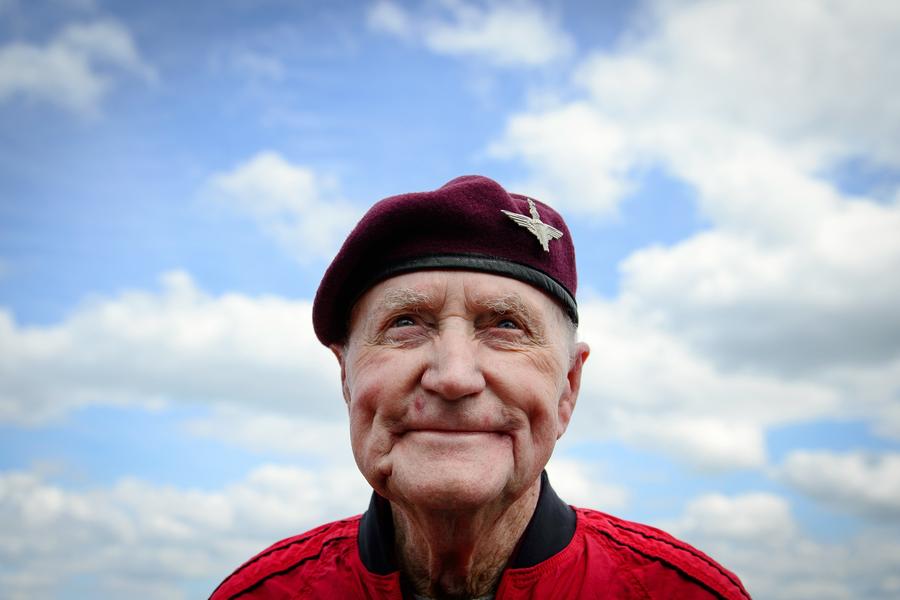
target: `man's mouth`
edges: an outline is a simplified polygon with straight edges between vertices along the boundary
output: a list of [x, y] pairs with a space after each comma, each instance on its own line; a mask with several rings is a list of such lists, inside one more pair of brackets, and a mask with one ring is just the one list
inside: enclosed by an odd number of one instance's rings
[[495, 430], [473, 429], [445, 429], [422, 428], [408, 430], [404, 435], [425, 439], [442, 440], [474, 440], [478, 438], [484, 439], [488, 437], [497, 437], [506, 436], [505, 432]]

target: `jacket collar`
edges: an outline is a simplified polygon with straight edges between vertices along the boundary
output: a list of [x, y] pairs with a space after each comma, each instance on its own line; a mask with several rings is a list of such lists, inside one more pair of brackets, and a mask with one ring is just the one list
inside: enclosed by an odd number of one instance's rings
[[[508, 563], [507, 568], [524, 568], [533, 566], [549, 558], [566, 547], [573, 537], [576, 526], [576, 515], [573, 509], [560, 499], [551, 486], [545, 470], [541, 475], [541, 489], [535, 510]], [[368, 509], [361, 518], [358, 536], [358, 549], [363, 564], [371, 572], [381, 575], [389, 574], [398, 570], [394, 540], [394, 525], [389, 501], [373, 492]]]

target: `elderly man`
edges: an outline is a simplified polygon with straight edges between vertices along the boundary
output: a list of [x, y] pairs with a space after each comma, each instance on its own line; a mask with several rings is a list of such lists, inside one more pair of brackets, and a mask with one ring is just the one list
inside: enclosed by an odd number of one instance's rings
[[509, 193], [491, 179], [473, 176], [457, 178], [435, 191], [390, 197], [374, 205], [350, 234], [322, 280], [312, 311], [317, 338], [332, 350], [340, 364], [342, 388], [349, 414], [352, 449], [358, 466], [375, 492], [364, 515], [331, 523], [276, 544], [241, 566], [216, 589], [213, 599], [238, 598], [561, 598], [749, 598], [738, 579], [705, 555], [659, 530], [594, 511], [567, 506], [554, 492], [543, 470], [573, 414], [588, 346], [576, 340], [577, 310], [574, 248], [566, 224], [552, 208], [533, 199]]

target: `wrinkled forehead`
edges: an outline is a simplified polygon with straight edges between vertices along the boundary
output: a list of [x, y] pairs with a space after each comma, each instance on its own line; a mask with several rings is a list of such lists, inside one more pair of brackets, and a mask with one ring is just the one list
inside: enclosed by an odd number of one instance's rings
[[384, 313], [410, 312], [414, 313], [425, 312], [436, 313], [447, 310], [462, 310], [472, 314], [490, 311], [499, 314], [519, 315], [531, 321], [542, 323], [547, 327], [562, 325], [567, 319], [566, 313], [557, 301], [541, 290], [512, 278], [480, 272], [459, 270], [427, 270], [403, 274], [386, 279], [366, 291], [352, 307], [350, 321], [350, 336], [357, 327], [364, 326], [367, 320], [375, 318]]

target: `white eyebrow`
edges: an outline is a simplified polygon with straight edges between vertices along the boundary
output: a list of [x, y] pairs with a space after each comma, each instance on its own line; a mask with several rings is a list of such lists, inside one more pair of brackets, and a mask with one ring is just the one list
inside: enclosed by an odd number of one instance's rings
[[499, 314], [506, 314], [511, 312], [530, 317], [533, 312], [528, 305], [519, 294], [512, 293], [503, 296], [479, 299], [478, 305], [490, 309]]
[[410, 288], [392, 288], [387, 290], [380, 300], [379, 305], [382, 309], [393, 311], [403, 309], [416, 310], [433, 305], [433, 300], [432, 296], [422, 291]]

